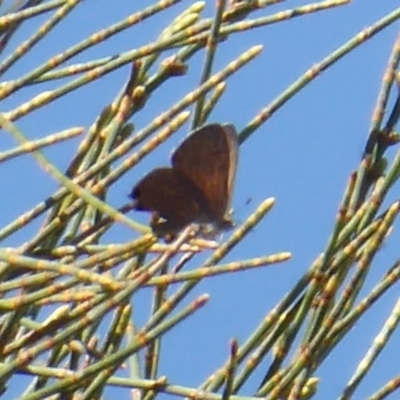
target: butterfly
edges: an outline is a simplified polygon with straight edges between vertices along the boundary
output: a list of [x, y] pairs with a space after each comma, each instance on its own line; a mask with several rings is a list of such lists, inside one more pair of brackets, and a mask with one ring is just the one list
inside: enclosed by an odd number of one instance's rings
[[211, 224], [218, 230], [226, 229], [234, 225], [230, 217], [230, 206], [238, 159], [238, 139], [236, 131], [233, 125], [223, 125], [215, 123], [203, 126], [192, 132], [178, 147], [173, 153], [171, 159], [171, 167], [156, 168], [142, 178], [132, 189], [130, 196], [135, 202], [134, 210], [143, 211], [149, 211], [162, 218], [162, 222], [153, 223], [152, 227], [155, 232], [177, 232], [191, 223]]

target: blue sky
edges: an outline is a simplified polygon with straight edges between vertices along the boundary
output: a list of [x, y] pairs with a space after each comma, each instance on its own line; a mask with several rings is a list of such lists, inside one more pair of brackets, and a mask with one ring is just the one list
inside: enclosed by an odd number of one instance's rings
[[[264, 221], [230, 254], [226, 261], [250, 258], [289, 250], [293, 256], [291, 261], [270, 267], [205, 280], [186, 300], [185, 305], [204, 292], [210, 294], [212, 300], [201, 311], [166, 336], [163, 348], [165, 352], [159, 373], [167, 375], [171, 383], [196, 387], [227, 358], [229, 340], [234, 337], [243, 343], [267, 313], [293, 286], [323, 249], [328, 240], [349, 174], [357, 168], [371, 124], [371, 117], [388, 59], [399, 29], [397, 21], [323, 73], [270, 118], [241, 148], [234, 198], [235, 218], [240, 224], [265, 198], [274, 197], [277, 203]], [[215, 72], [255, 44], [264, 45], [262, 55], [229, 79], [226, 94], [210, 118], [210, 122], [233, 123], [239, 132], [263, 108], [307, 70], [358, 33], [395, 9], [396, 1], [358, 0], [348, 5], [235, 35], [221, 45], [216, 57]], [[15, 122], [29, 138], [38, 138], [74, 126], [89, 127], [103, 108], [118, 94], [128, 75], [128, 68], [124, 67]], [[15, 79], [58, 52], [78, 42], [92, 33], [122, 19], [151, 2], [88, 0], [79, 5], [53, 32], [5, 75], [2, 80]], [[326, 361], [320, 372], [320, 393], [317, 398], [332, 399], [337, 398], [389, 314], [396, 300], [396, 289], [390, 291], [356, 326]], [[31, 208], [57, 188], [57, 183], [44, 173], [30, 155], [2, 164], [0, 174], [3, 190], [0, 211], [0, 226], [4, 226], [21, 213]], [[89, 50], [72, 61], [83, 62], [129, 50], [155, 40], [163, 27], [189, 5], [191, 1], [183, 1], [167, 11]], [[149, 101], [145, 109], [135, 116], [133, 121], [138, 130], [144, 127], [162, 111], [166, 110], [198, 84], [204, 53], [199, 53], [190, 61], [187, 76], [168, 82]], [[111, 189], [109, 202], [117, 207], [125, 203], [132, 186], [146, 172], [156, 166], [169, 164], [169, 154], [187, 133], [188, 124]], [[400, 341], [397, 332], [354, 398], [365, 399], [398, 373], [397, 352]], [[375, 262], [363, 294], [371, 289], [398, 256], [398, 235], [396, 229]], [[79, 138], [45, 150], [45, 154], [61, 171], [66, 168], [79, 142]], [[56, 81], [40, 86], [30, 86], [1, 103], [1, 112], [9, 111], [42, 91], [60, 86]], [[42, 16], [27, 24], [12, 40], [10, 49], [31, 34], [47, 19]], [[134, 302], [139, 326], [148, 317], [149, 295], [143, 292]], [[23, 233], [11, 237], [1, 245], [18, 246], [38, 230], [39, 223], [34, 223]], [[257, 13], [257, 17], [308, 4], [300, 1], [287, 1]], [[107, 239], [118, 242], [131, 240], [131, 231], [122, 228]], [[261, 367], [258, 374], [242, 393], [251, 396], [262, 375]], [[3, 132], [0, 151], [14, 147], [16, 142]], [[214, 2], [209, 1], [204, 16], [212, 16]], [[147, 221], [146, 216], [130, 214], [132, 218]]]

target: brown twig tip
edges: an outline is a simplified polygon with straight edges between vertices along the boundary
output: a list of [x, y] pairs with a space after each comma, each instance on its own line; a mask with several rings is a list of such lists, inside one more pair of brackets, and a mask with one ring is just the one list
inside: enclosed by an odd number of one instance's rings
[[230, 342], [230, 357], [232, 358], [236, 358], [237, 353], [239, 346], [239, 344], [237, 340], [235, 339], [231, 339]]
[[181, 76], [185, 75], [188, 69], [188, 66], [183, 61], [176, 57], [172, 56], [166, 59], [162, 62], [162, 66], [167, 72], [170, 76]]
[[199, 308], [204, 306], [210, 299], [210, 295], [208, 294], [203, 294], [197, 299], [196, 300], [194, 304], [195, 304], [195, 308]]

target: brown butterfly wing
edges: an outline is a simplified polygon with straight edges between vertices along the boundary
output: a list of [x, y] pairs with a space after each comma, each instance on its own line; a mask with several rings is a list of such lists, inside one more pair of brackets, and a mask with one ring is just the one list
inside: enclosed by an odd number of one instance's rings
[[208, 221], [202, 222], [221, 222], [227, 218], [228, 207], [230, 206], [234, 180], [236, 172], [238, 153], [238, 141], [235, 129], [232, 125], [227, 125], [211, 124], [202, 127], [193, 132], [176, 150], [172, 157], [172, 168], [184, 176], [198, 188], [205, 198], [206, 202], [205, 209]]
[[176, 171], [170, 168], [157, 168], [148, 174], [137, 183], [132, 190], [130, 197], [136, 201], [135, 209], [141, 211], [146, 211], [155, 212], [166, 220], [170, 225], [172, 230], [177, 230], [199, 219], [202, 212], [203, 207], [201, 203], [201, 194], [199, 195], [196, 188]]

